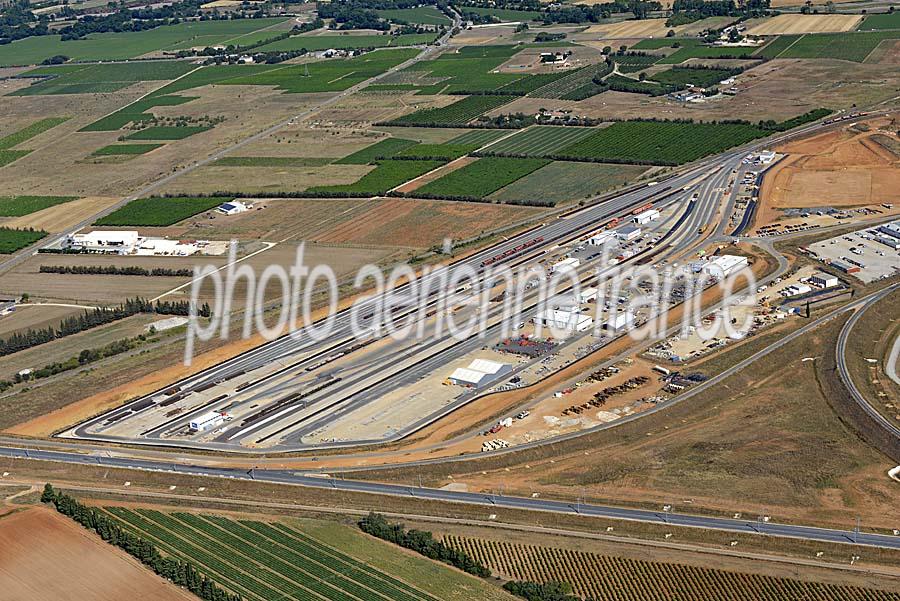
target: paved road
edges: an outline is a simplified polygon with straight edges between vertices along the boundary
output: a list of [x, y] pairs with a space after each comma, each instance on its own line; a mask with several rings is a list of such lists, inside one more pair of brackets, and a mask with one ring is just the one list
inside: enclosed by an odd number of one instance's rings
[[541, 511], [673, 526], [709, 529], [742, 534], [754, 534], [801, 539], [815, 542], [852, 544], [900, 550], [900, 537], [888, 535], [750, 520], [732, 519], [657, 511], [509, 496], [462, 492], [309, 476], [298, 473], [270, 470], [241, 470], [192, 466], [182, 466], [168, 463], [117, 458], [94, 457], [53, 451], [37, 451], [0, 447], [0, 456], [7, 457], [119, 468], [158, 471], [190, 475], [220, 477], [295, 485], [313, 488], [462, 503], [489, 507], [493, 510], [502, 508]]
[[[900, 284], [894, 284], [879, 292], [867, 297], [862, 304], [858, 304], [858, 309], [854, 314], [845, 324], [840, 333], [835, 351], [837, 365], [841, 379], [856, 403], [884, 430], [895, 439], [900, 440], [900, 429], [891, 421], [871, 405], [856, 385], [846, 361], [847, 344], [852, 333], [853, 328], [859, 320], [870, 307], [900, 287]], [[900, 337], [893, 346], [891, 358], [888, 359], [892, 367], [896, 364], [896, 352], [900, 352]]]

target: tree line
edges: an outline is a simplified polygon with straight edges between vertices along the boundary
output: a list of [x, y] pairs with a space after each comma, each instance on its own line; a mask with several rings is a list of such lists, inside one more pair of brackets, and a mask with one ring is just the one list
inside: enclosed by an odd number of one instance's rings
[[[62, 320], [56, 328], [52, 327], [26, 330], [22, 332], [16, 332], [4, 339], [0, 339], [0, 356], [5, 356], [30, 348], [141, 313], [186, 316], [190, 314], [190, 303], [186, 301], [156, 301], [156, 303], [140, 298], [126, 300], [124, 304], [114, 307], [99, 307], [84, 311], [81, 315], [68, 317]], [[197, 309], [198, 316], [207, 317], [211, 316], [211, 308], [205, 303]]]
[[87, 275], [112, 275], [137, 276], [189, 277], [193, 275], [193, 269], [154, 268], [150, 269], [137, 266], [127, 266], [121, 267], [113, 265], [91, 265], [87, 266], [79, 265], [42, 265], [38, 268], [40, 273]]
[[372, 512], [358, 522], [361, 530], [373, 536], [393, 543], [421, 554], [431, 559], [446, 563], [473, 575], [484, 578], [491, 576], [488, 568], [464, 552], [449, 547], [443, 543], [434, 539], [431, 532], [412, 529], [407, 531], [402, 524], [388, 522], [382, 515]]
[[72, 497], [54, 489], [51, 484], [46, 483], [40, 500], [47, 504], [52, 504], [58, 512], [72, 519], [88, 530], [92, 530], [105, 541], [122, 549], [148, 567], [158, 575], [181, 587], [185, 588], [205, 601], [242, 601], [242, 596], [224, 590], [213, 581], [198, 571], [192, 563], [175, 558], [162, 556], [153, 543], [124, 529], [119, 523], [99, 510], [82, 504]]

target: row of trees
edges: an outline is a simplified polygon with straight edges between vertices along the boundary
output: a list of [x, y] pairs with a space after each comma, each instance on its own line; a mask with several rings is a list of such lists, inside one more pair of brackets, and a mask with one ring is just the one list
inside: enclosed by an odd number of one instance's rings
[[126, 530], [112, 518], [97, 509], [82, 504], [72, 497], [56, 490], [48, 483], [44, 488], [41, 498], [42, 502], [53, 505], [58, 512], [71, 518], [87, 529], [95, 532], [105, 541], [122, 549], [161, 576], [179, 586], [185, 588], [205, 601], [243, 601], [241, 596], [226, 591], [197, 570], [193, 564], [175, 558], [162, 556], [153, 543]]
[[90, 265], [86, 266], [78, 265], [41, 265], [38, 272], [43, 273], [89, 275], [108, 275], [186, 277], [190, 277], [194, 272], [190, 269], [155, 268], [149, 269], [138, 266], [125, 266], [121, 267], [113, 265]]
[[431, 559], [446, 563], [473, 575], [485, 578], [490, 576], [490, 571], [482, 564], [463, 552], [449, 547], [434, 539], [431, 532], [412, 529], [407, 531], [402, 524], [391, 524], [381, 515], [373, 512], [359, 521], [359, 527], [365, 532], [376, 537], [417, 552]]
[[[38, 329], [30, 329], [12, 334], [5, 339], [0, 339], [0, 356], [4, 356], [103, 325], [141, 313], [153, 313], [163, 315], [188, 316], [190, 311], [190, 303], [186, 301], [157, 301], [155, 304], [148, 300], [136, 298], [126, 300], [124, 304], [114, 307], [100, 307], [90, 310], [85, 310], [81, 315], [64, 318], [58, 326]], [[203, 317], [209, 317], [211, 313], [209, 305], [205, 303], [198, 308], [197, 314]]]
[[580, 598], [574, 595], [572, 587], [567, 583], [556, 582], [538, 583], [527, 581], [511, 581], [504, 584], [503, 587], [507, 591], [528, 601], [581, 601]]

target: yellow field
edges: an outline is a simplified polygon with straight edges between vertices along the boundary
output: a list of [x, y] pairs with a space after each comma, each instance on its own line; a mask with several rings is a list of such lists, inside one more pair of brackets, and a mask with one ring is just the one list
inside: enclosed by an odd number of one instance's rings
[[862, 19], [862, 15], [843, 15], [839, 14], [821, 15], [782, 14], [771, 18], [749, 21], [747, 35], [768, 35], [814, 33], [843, 32], [849, 31], [856, 27]]
[[606, 39], [635, 38], [664, 37], [669, 28], [665, 25], [666, 19], [644, 19], [646, 20], [624, 21], [619, 23], [598, 25], [594, 25], [588, 28], [584, 33], [597, 34], [601, 35]]

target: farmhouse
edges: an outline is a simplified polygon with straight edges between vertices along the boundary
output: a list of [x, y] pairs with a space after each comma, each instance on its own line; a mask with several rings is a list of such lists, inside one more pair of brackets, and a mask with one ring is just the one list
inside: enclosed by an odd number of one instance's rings
[[248, 211], [253, 207], [251, 205], [247, 205], [239, 201], [234, 200], [221, 204], [217, 209], [217, 211], [225, 215], [233, 215]]

